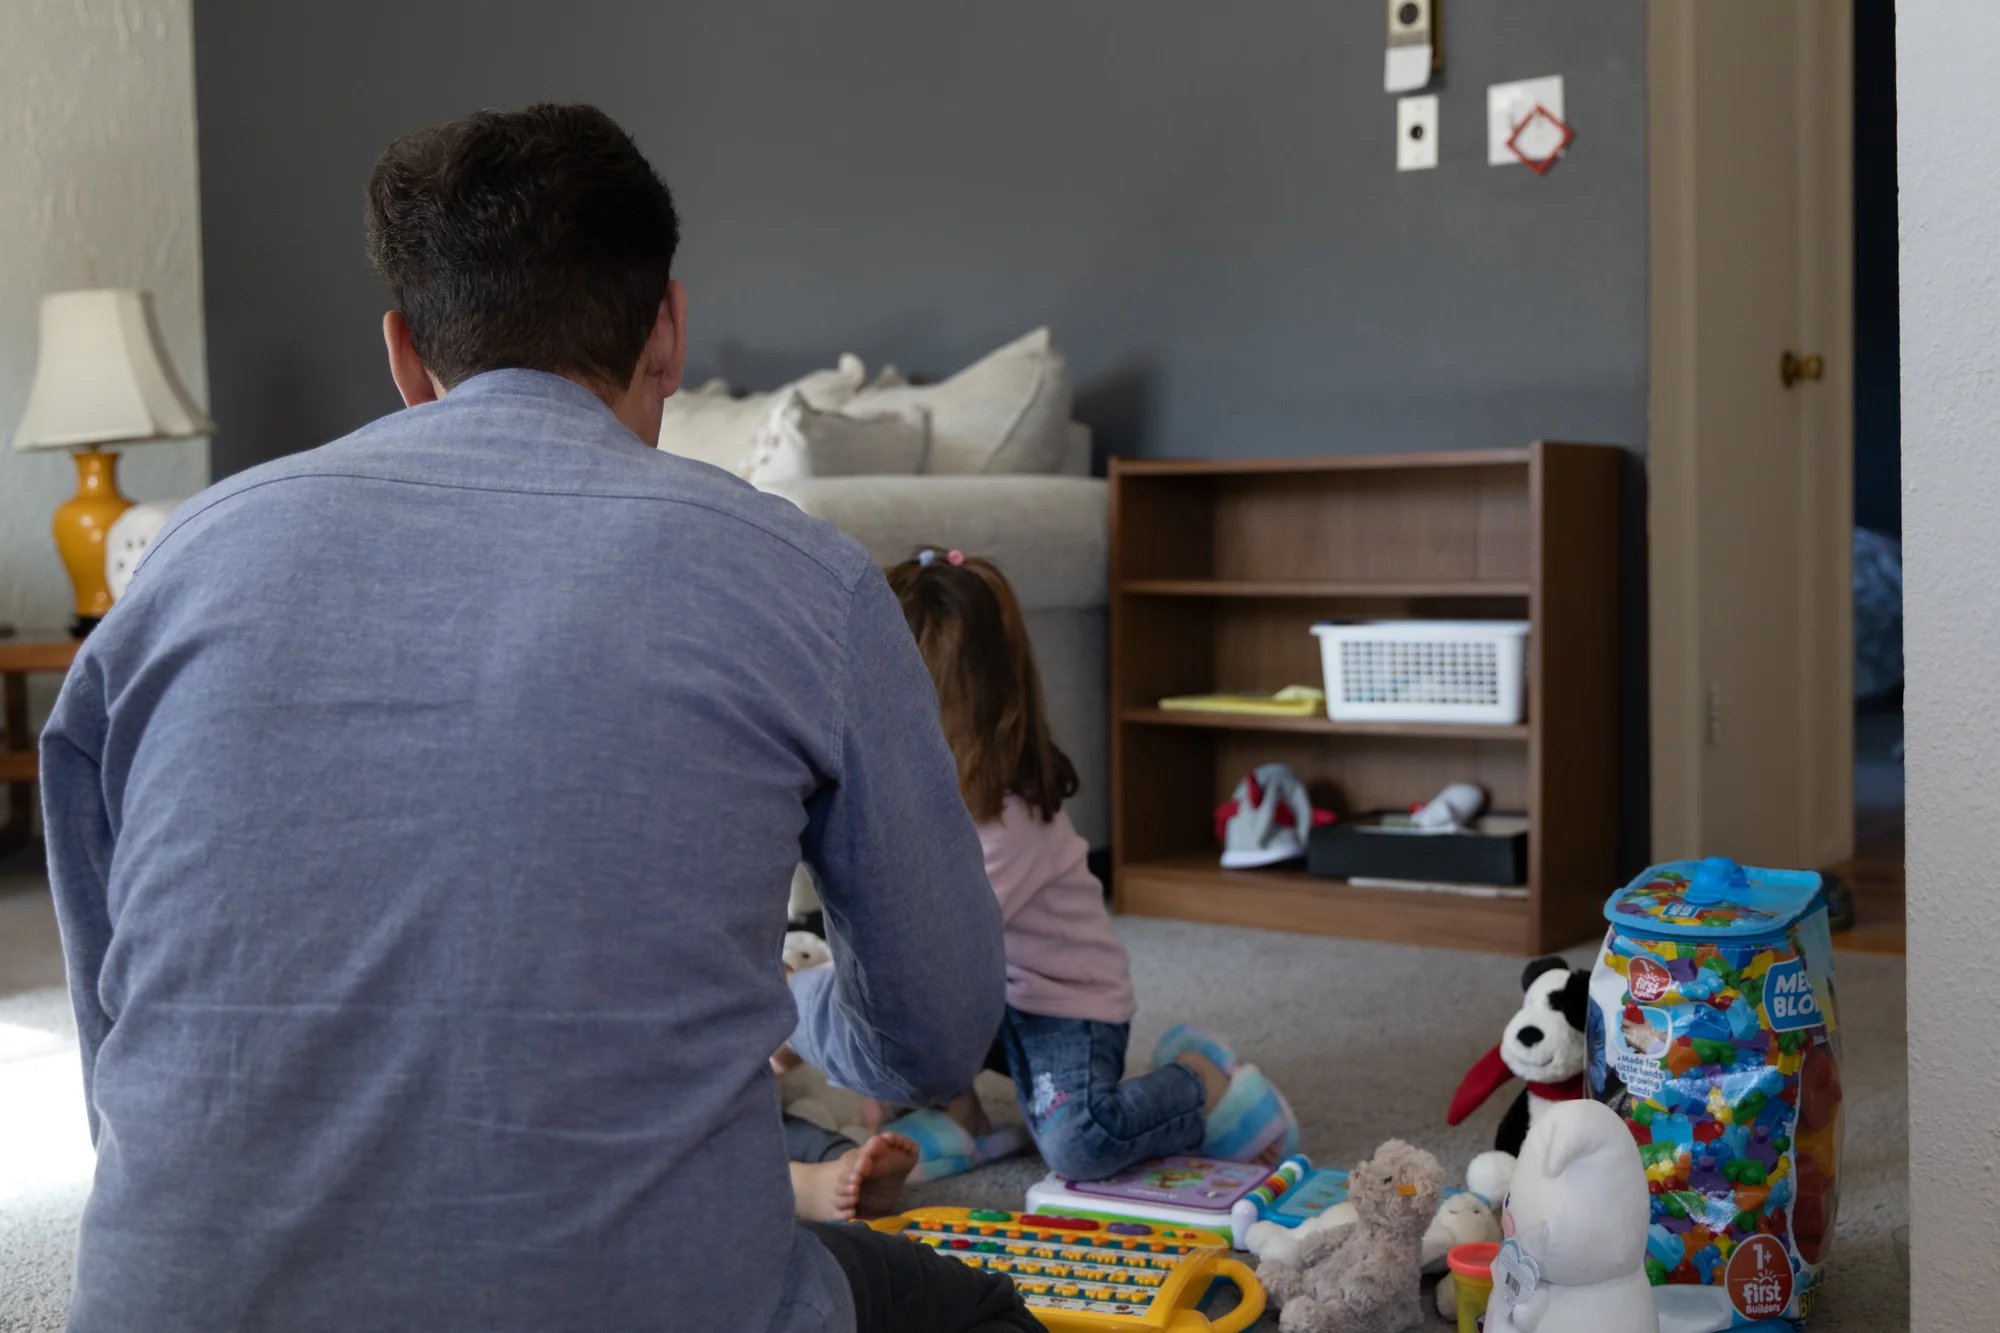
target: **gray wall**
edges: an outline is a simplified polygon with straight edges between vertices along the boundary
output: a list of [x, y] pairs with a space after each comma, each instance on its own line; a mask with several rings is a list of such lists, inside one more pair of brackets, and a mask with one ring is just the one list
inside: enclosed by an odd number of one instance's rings
[[[217, 475], [322, 441], [396, 405], [380, 363], [377, 323], [384, 301], [360, 259], [360, 189], [375, 155], [395, 132], [476, 109], [547, 98], [595, 100], [631, 128], [674, 186], [686, 217], [684, 276], [693, 298], [693, 367], [762, 387], [845, 350], [938, 374], [1040, 322], [1053, 325], [1113, 449], [1166, 455], [1283, 455], [1514, 444], [1537, 436], [1643, 445], [1645, 426], [1644, 6], [1637, 0], [1454, 0], [1447, 8], [1441, 168], [1393, 172], [1394, 99], [1380, 90], [1385, 8], [1378, 0], [1030, 0], [975, 6], [916, 0], [674, 2], [663, 0], [354, 0], [316, 6], [205, 0], [194, 7]], [[1579, 140], [1549, 177], [1484, 164], [1484, 86], [1492, 80], [1561, 72]]]
[[1897, 16], [1901, 233], [1902, 507], [1906, 580], [1911, 1329], [1990, 1330], [2000, 1299], [2000, 1226], [1984, 1186], [2000, 1173], [2000, 1143], [1986, 1109], [2000, 1103], [2000, 1038], [1990, 1017], [2000, 1008], [2000, 971], [1992, 962], [2000, 915], [1993, 868], [2000, 863], [2000, 804], [1992, 777], [2000, 742], [2000, 713], [1993, 705], [1992, 663], [2000, 657], [2000, 618], [1992, 613], [2000, 572], [1993, 517], [2000, 508], [2000, 402], [1992, 387], [2000, 305], [2000, 176], [1989, 168], [2000, 133], [2000, 91], [1991, 74], [2000, 58], [2000, 8], [1937, 0], [1900, 0]]
[[[605, 0], [347, 0], [330, 6], [203, 0], [194, 9], [216, 475], [333, 437], [395, 406], [377, 334], [384, 298], [360, 258], [360, 189], [376, 153], [397, 132], [485, 107], [549, 98], [594, 100], [626, 124], [669, 179], [685, 212], [684, 278], [692, 297], [692, 371], [764, 388], [846, 350], [938, 375], [1039, 323], [1052, 324], [1080, 385], [1079, 410], [1109, 452], [1183, 456], [1301, 455], [1510, 445], [1541, 437], [1643, 446], [1646, 427], [1644, 9], [1640, 0], [1449, 0], [1440, 169], [1400, 175], [1393, 170], [1394, 100], [1380, 88], [1386, 7], [1378, 0], [1016, 0], [1006, 3]], [[1484, 163], [1485, 84], [1561, 72], [1577, 144], [1548, 177]], [[1643, 500], [1636, 464], [1626, 491], [1627, 859], [1644, 856]]]

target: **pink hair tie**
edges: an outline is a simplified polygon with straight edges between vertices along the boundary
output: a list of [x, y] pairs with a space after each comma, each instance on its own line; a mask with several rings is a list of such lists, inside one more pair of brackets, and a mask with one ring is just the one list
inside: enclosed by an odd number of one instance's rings
[[954, 566], [959, 566], [963, 564], [964, 556], [960, 550], [952, 549], [947, 554], [947, 559], [950, 564]]

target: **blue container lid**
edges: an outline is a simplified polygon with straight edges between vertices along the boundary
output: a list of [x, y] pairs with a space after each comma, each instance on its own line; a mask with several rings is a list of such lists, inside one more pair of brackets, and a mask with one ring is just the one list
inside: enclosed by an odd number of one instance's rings
[[1822, 879], [1817, 873], [1744, 867], [1723, 856], [1668, 863], [1649, 868], [1609, 898], [1603, 913], [1611, 924], [1629, 932], [1668, 938], [1718, 941], [1778, 935], [1823, 904]]

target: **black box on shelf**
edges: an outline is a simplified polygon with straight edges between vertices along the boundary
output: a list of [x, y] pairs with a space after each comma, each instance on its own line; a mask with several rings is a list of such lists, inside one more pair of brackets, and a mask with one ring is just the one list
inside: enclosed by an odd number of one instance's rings
[[1528, 821], [1523, 815], [1490, 815], [1476, 821], [1470, 831], [1435, 833], [1414, 830], [1403, 812], [1379, 811], [1313, 829], [1309, 839], [1307, 869], [1311, 875], [1345, 879], [1374, 878], [1445, 884], [1523, 885], [1527, 878]]

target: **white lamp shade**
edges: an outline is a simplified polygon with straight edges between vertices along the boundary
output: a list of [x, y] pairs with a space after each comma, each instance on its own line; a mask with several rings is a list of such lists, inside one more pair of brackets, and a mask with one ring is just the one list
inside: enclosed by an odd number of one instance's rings
[[13, 440], [15, 450], [50, 449], [111, 443], [138, 443], [212, 435], [214, 424], [191, 402], [160, 349], [147, 293], [126, 289], [90, 289], [46, 294], [41, 301], [39, 357], [27, 409]]

